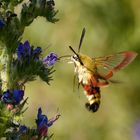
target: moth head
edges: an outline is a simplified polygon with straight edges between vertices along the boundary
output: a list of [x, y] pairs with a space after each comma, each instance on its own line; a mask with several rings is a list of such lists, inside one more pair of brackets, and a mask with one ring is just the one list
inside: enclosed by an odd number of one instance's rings
[[83, 65], [83, 63], [81, 59], [79, 54], [76, 52], [74, 50], [71, 46], [69, 46], [70, 50], [75, 54], [72, 56], [71, 57], [71, 61], [74, 62], [75, 65], [80, 66], [78, 65]]

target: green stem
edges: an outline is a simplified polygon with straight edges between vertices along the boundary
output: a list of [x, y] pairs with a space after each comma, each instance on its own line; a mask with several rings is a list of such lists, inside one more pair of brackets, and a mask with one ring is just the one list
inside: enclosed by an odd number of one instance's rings
[[8, 56], [7, 65], [7, 80], [8, 84], [7, 82], [8, 86], [7, 84], [8, 87], [6, 88], [11, 89], [13, 88], [12, 85], [13, 85], [12, 82], [14, 81], [11, 81], [10, 74], [11, 74], [11, 70], [12, 58], [12, 54], [6, 54], [8, 55], [7, 58]]
[[2, 86], [2, 90], [3, 92], [7, 90], [7, 89], [11, 89], [12, 87], [11, 88], [11, 83], [12, 81], [10, 79], [11, 65], [12, 59], [12, 55], [11, 54], [9, 55], [7, 51], [7, 48], [5, 47], [2, 52], [1, 57], [0, 55], [1, 59], [2, 69], [0, 75], [1, 73]]
[[6, 51], [7, 53], [6, 48], [6, 47], [2, 50], [1, 59], [0, 58], [2, 67], [1, 73], [2, 87], [2, 91], [6, 91], [7, 89], [7, 71], [6, 73], [7, 69], [7, 56]]

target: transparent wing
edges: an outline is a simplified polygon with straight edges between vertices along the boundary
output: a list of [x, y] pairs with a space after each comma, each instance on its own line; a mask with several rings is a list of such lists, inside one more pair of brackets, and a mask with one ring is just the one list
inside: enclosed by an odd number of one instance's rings
[[133, 61], [137, 54], [137, 53], [129, 51], [125, 51], [127, 52], [122, 52], [112, 55], [105, 56], [103, 57], [93, 58], [94, 61], [97, 69], [97, 72], [101, 78], [106, 80], [113, 76], [113, 73], [124, 68]]

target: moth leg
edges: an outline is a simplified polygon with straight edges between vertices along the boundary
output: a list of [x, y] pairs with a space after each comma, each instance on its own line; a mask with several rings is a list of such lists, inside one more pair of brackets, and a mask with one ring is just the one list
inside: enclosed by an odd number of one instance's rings
[[74, 73], [73, 82], [73, 92], [75, 92], [75, 86], [76, 80], [75, 82], [76, 78], [76, 75]]

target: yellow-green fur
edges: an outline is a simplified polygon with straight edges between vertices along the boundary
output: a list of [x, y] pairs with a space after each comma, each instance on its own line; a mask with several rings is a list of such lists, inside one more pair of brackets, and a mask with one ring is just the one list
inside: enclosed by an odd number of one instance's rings
[[96, 69], [94, 61], [92, 58], [86, 55], [80, 54], [78, 54], [82, 62], [86, 68], [94, 73], [96, 72]]

